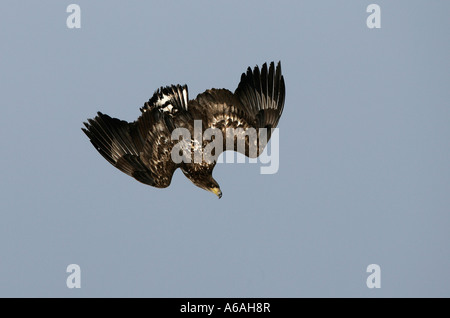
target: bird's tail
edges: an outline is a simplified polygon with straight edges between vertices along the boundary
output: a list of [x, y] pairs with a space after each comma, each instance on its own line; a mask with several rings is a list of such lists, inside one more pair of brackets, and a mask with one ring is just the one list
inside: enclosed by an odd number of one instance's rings
[[188, 101], [189, 99], [187, 85], [171, 85], [173, 86], [162, 87], [157, 90], [149, 101], [145, 103], [143, 107], [139, 109], [143, 112], [150, 111], [154, 109], [160, 109], [163, 113], [172, 114], [176, 113], [178, 111], [187, 111]]

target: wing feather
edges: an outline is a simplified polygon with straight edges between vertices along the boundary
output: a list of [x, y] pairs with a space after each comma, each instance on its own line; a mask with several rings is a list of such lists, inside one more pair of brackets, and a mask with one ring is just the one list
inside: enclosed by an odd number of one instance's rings
[[167, 119], [165, 114], [158, 109], [153, 109], [155, 110], [143, 112], [142, 116], [135, 122], [131, 123], [114, 118], [99, 112], [97, 116], [84, 124], [86, 128], [82, 129], [89, 138], [91, 142], [103, 157], [115, 167], [142, 183], [157, 187], [165, 187], [169, 186], [174, 172], [178, 166], [168, 157], [173, 146], [170, 141], [171, 134], [166, 124]]
[[[271, 134], [271, 129], [276, 127], [283, 110], [285, 92], [284, 79], [281, 73], [281, 63], [278, 63], [276, 69], [273, 61], [268, 68], [266, 62], [260, 70], [257, 66], [252, 71], [249, 67], [246, 73], [242, 74], [240, 82], [234, 94], [228, 90], [224, 89], [210, 89], [197, 96], [197, 98], [189, 103], [189, 111], [195, 119], [201, 119], [205, 128], [218, 128], [222, 130], [224, 143], [223, 150], [232, 150], [241, 152], [247, 156], [256, 157], [249, 152], [249, 147], [252, 143], [245, 134], [237, 136], [233, 145], [229, 149], [230, 143], [225, 142], [230, 128], [235, 129], [242, 128], [245, 132], [249, 132], [251, 128], [256, 129], [257, 135], [257, 139], [256, 143], [258, 146], [256, 156], [263, 152], [266, 143], [260, 143], [260, 128], [269, 129], [268, 134], [268, 140]], [[237, 138], [245, 138], [245, 151], [239, 151]]]

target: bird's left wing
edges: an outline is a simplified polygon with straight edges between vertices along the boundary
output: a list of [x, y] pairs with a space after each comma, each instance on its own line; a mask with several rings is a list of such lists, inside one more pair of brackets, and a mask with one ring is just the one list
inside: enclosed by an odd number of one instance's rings
[[174, 172], [178, 166], [170, 159], [170, 153], [172, 149], [171, 140], [171, 135], [167, 127], [167, 119], [160, 110], [155, 110], [143, 113], [141, 117], [135, 122], [131, 123], [114, 118], [99, 112], [95, 118], [89, 119], [87, 123], [84, 123], [86, 128], [82, 129], [89, 138], [92, 144], [103, 157], [115, 167], [128, 175], [145, 184], [161, 188], [169, 186]]
[[143, 183], [153, 186], [163, 188], [169, 186], [174, 172], [180, 166], [172, 160], [171, 155], [174, 143], [171, 139], [171, 133], [177, 123], [186, 119], [188, 100], [188, 90], [186, 85], [174, 85], [159, 88], [151, 98], [141, 109], [142, 114], [135, 122], [131, 123], [114, 118], [99, 112], [97, 116], [85, 123], [86, 128], [82, 129], [89, 138], [91, 142], [101, 155], [115, 167]]

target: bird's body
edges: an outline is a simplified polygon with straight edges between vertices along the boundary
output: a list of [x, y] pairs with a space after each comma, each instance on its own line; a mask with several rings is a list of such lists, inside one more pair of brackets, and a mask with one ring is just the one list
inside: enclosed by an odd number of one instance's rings
[[[268, 69], [265, 63], [260, 71], [256, 66], [253, 71], [249, 68], [242, 76], [240, 84], [234, 93], [226, 89], [210, 89], [199, 95], [194, 100], [189, 100], [187, 86], [175, 85], [161, 88], [155, 92], [153, 96], [141, 109], [142, 114], [135, 122], [129, 123], [100, 113], [93, 119], [89, 119], [84, 130], [94, 146], [107, 161], [120, 170], [141, 182], [155, 187], [164, 188], [170, 185], [174, 171], [178, 168], [196, 185], [221, 197], [220, 187], [212, 177], [212, 172], [215, 166], [217, 157], [225, 150], [237, 150], [250, 157], [256, 157], [263, 151], [266, 144], [261, 136], [262, 129], [268, 129], [267, 142], [270, 137], [271, 129], [276, 127], [284, 106], [285, 87], [280, 64], [275, 68], [273, 61]], [[256, 131], [255, 138], [246, 137], [245, 134], [237, 134], [228, 138], [231, 132], [239, 131]], [[179, 132], [187, 134], [188, 138], [173, 138]], [[184, 160], [174, 160], [178, 153], [184, 155]], [[210, 131], [215, 137], [204, 138]], [[246, 148], [239, 147], [240, 138]]]

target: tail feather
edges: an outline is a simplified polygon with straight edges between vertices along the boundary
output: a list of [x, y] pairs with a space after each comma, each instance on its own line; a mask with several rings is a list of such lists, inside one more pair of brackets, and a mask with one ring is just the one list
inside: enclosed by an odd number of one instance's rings
[[186, 85], [171, 85], [173, 86], [162, 87], [156, 91], [150, 100], [144, 104], [144, 106], [140, 109], [143, 113], [155, 109], [159, 109], [165, 113], [169, 114], [173, 114], [181, 110], [187, 111], [188, 103], [188, 90]]

